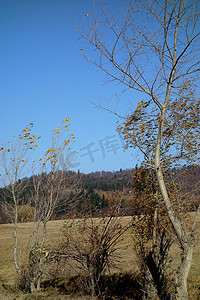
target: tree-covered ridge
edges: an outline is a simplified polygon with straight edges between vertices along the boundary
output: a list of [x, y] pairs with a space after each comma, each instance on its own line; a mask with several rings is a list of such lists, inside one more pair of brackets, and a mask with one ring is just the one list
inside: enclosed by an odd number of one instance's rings
[[91, 187], [94, 189], [98, 190], [107, 191], [124, 190], [126, 188], [131, 188], [134, 182], [131, 173], [133, 169], [124, 170], [120, 169], [120, 171], [116, 171], [110, 172], [112, 171], [107, 171], [95, 172], [87, 174], [82, 174], [82, 186], [87, 189]]
[[[129, 169], [110, 172], [112, 171], [99, 171], [87, 174], [81, 173], [78, 170], [78, 174], [72, 171], [67, 171], [66, 176], [73, 179], [76, 175], [78, 178], [78, 183], [74, 188], [68, 189], [67, 193], [65, 192], [67, 187], [63, 185], [63, 194], [61, 190], [58, 203], [52, 218], [55, 219], [65, 218], [74, 216], [81, 217], [87, 213], [92, 212], [94, 216], [100, 214], [107, 214], [117, 205], [126, 210], [126, 214], [131, 215], [135, 210], [137, 206], [135, 198], [135, 189], [142, 191], [146, 186], [145, 180], [138, 180], [133, 173], [137, 170], [137, 166], [135, 169]], [[168, 179], [169, 183], [176, 178], [180, 185], [182, 198], [181, 199], [187, 207], [189, 203], [191, 212], [199, 204], [200, 194], [200, 189], [199, 185], [200, 179], [200, 168], [196, 166], [187, 166], [189, 167], [175, 168], [171, 169], [168, 174]], [[19, 180], [18, 184], [23, 185], [23, 188], [20, 197], [19, 205], [21, 208], [19, 217], [19, 221], [24, 222], [31, 221], [33, 214], [33, 202], [31, 205], [31, 199], [34, 195], [34, 190], [33, 186], [36, 175]], [[0, 190], [0, 222], [3, 223], [11, 222], [11, 219], [7, 217], [5, 203], [9, 204], [12, 196], [2, 188]], [[49, 174], [43, 174], [44, 178], [48, 178]], [[187, 175], [189, 170], [190, 176]]]

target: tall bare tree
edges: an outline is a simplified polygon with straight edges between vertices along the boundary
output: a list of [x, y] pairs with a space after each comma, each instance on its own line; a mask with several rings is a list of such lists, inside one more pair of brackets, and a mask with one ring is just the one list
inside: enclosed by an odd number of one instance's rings
[[[65, 134], [69, 129], [68, 119], [65, 119], [58, 128], [54, 129], [52, 134], [51, 147], [46, 152], [44, 158], [39, 160], [40, 169], [38, 173], [34, 172], [34, 165], [33, 168], [33, 174], [37, 174], [33, 178], [34, 192], [33, 190], [32, 200], [34, 208], [34, 227], [33, 234], [31, 239], [30, 264], [34, 265], [34, 272], [32, 272], [30, 285], [31, 291], [33, 291], [40, 288], [40, 279], [45, 269], [46, 263], [48, 263], [54, 255], [54, 248], [45, 250], [45, 245], [47, 230], [47, 223], [51, 218], [61, 199], [63, 203], [69, 199], [70, 192], [74, 190], [78, 182], [76, 173], [68, 171], [72, 165], [73, 155], [76, 152], [71, 152], [72, 145], [75, 140], [75, 137], [73, 133], [69, 135], [67, 140]], [[72, 208], [74, 198], [70, 200], [72, 202], [67, 204]], [[39, 170], [37, 166], [35, 170]]]
[[14, 224], [14, 232], [15, 244], [13, 252], [14, 261], [17, 272], [19, 272], [19, 268], [18, 241], [18, 219], [20, 211], [24, 203], [24, 197], [23, 192], [26, 186], [26, 181], [21, 180], [27, 173], [27, 165], [30, 158], [31, 152], [36, 149], [37, 145], [36, 140], [37, 140], [36, 136], [31, 134], [31, 130], [34, 124], [30, 123], [19, 135], [20, 136], [15, 137], [10, 141], [0, 148], [0, 155], [1, 179], [1, 183], [4, 188], [4, 199], [3, 204], [6, 211], [11, 220]]
[[200, 65], [199, 55], [200, 47], [200, 40], [199, 1], [175, 0], [135, 1], [124, 4], [119, 16], [113, 16], [108, 3], [101, 4], [101, 13], [98, 18], [95, 12], [92, 18], [86, 14], [83, 23], [76, 28], [80, 34], [89, 44], [89, 54], [87, 54], [88, 46], [81, 45], [80, 52], [86, 60], [92, 63], [106, 73], [110, 79], [120, 83], [127, 89], [135, 90], [134, 96], [141, 99], [140, 94], [147, 99], [138, 102], [137, 108], [127, 121], [132, 129], [132, 146], [140, 149], [144, 156], [147, 164], [155, 170], [161, 194], [181, 250], [181, 263], [176, 278], [176, 291], [177, 299], [188, 299], [187, 279], [191, 264], [193, 251], [195, 243], [194, 231], [197, 217], [195, 215], [190, 231], [186, 227], [169, 194], [164, 174], [164, 170], [169, 163], [174, 164], [188, 162], [198, 163], [199, 141], [199, 99], [194, 87], [199, 83]]
[[[63, 121], [59, 127], [53, 130], [51, 142], [51, 146], [45, 153], [44, 157], [39, 160], [39, 167], [35, 162], [32, 166], [33, 182], [32, 204], [34, 208], [34, 224], [33, 233], [30, 240], [29, 266], [31, 266], [29, 274], [30, 276], [30, 288], [31, 292], [40, 288], [40, 280], [45, 270], [47, 263], [49, 263], [54, 255], [54, 248], [46, 250], [45, 245], [47, 230], [47, 224], [58, 206], [60, 200], [65, 203], [69, 199], [70, 192], [74, 190], [78, 182], [77, 177], [75, 172], [70, 172], [69, 170], [72, 166], [73, 154], [76, 154], [71, 149], [75, 140], [75, 136], [74, 133], [68, 135], [69, 125], [69, 118]], [[72, 203], [68, 203], [69, 204], [72, 208]], [[74, 198], [70, 200], [73, 202]]]
[[[38, 146], [36, 142], [38, 138], [30, 133], [32, 125], [26, 127], [18, 137], [1, 148], [2, 183], [4, 184], [5, 198], [5, 205], [9, 215], [14, 223], [14, 236], [15, 240], [14, 253], [14, 257], [15, 267], [18, 274], [18, 282], [19, 288], [33, 292], [35, 290], [40, 288], [40, 280], [48, 263], [52, 260], [54, 249], [47, 249], [45, 244], [47, 231], [47, 223], [51, 218], [58, 204], [59, 200], [66, 201], [70, 193], [77, 183], [77, 175], [73, 172], [69, 172], [75, 152], [71, 150], [75, 138], [74, 133], [68, 133], [70, 124], [68, 118], [63, 121], [59, 127], [53, 130], [51, 146], [45, 153], [43, 158], [40, 158], [38, 162], [36, 161], [31, 162], [30, 157], [30, 151], [35, 150]], [[28, 259], [25, 264], [20, 263], [19, 251], [20, 252], [18, 240], [19, 240], [18, 226], [19, 224], [19, 212], [23, 209], [24, 205], [28, 205], [33, 208], [32, 220], [33, 224], [33, 229], [30, 241]], [[27, 179], [23, 179], [25, 168], [30, 176], [32, 168], [32, 176], [33, 184], [31, 187], [31, 195], [24, 192], [28, 184], [30, 189], [30, 184]]]

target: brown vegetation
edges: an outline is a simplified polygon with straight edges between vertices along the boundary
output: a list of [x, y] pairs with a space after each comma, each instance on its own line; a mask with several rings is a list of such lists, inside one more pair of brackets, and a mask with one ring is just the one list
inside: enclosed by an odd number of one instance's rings
[[[75, 281], [78, 280], [78, 275], [80, 272], [78, 268], [73, 268], [68, 265], [53, 264], [43, 279], [42, 288], [40, 292], [37, 292], [32, 295], [15, 291], [15, 270], [12, 255], [12, 250], [14, 242], [13, 235], [13, 225], [9, 224], [4, 225], [0, 225], [0, 266], [0, 299], [13, 299], [13, 294], [18, 299], [24, 300], [27, 299], [46, 299], [45, 296], [49, 299], [92, 299], [91, 296], [83, 295], [79, 290], [75, 288]], [[133, 250], [134, 247], [133, 242], [132, 229], [130, 229], [124, 233], [123, 238], [118, 245], [116, 254], [118, 254], [120, 258], [117, 264], [118, 269], [111, 269], [104, 278], [104, 288], [103, 293], [109, 295], [110, 299], [117, 299], [121, 297], [125, 297], [122, 299], [138, 299], [138, 294], [136, 293], [141, 287], [139, 284], [139, 278], [135, 276], [138, 274], [137, 260]], [[200, 247], [198, 243], [195, 249], [194, 254], [194, 258], [189, 278], [189, 294], [192, 300], [200, 299], [198, 288], [200, 288], [199, 261]], [[62, 221], [50, 221], [47, 226], [47, 244], [56, 245], [63, 238], [64, 222]], [[21, 258], [25, 257], [29, 241], [29, 237], [32, 231], [33, 223], [24, 223], [19, 225], [19, 235], [23, 237], [23, 240], [20, 239], [22, 244], [22, 248]], [[172, 249], [171, 254], [173, 261], [171, 268], [173, 269], [177, 263], [178, 248], [175, 244]], [[123, 217], [122, 220], [123, 225], [127, 225], [131, 221], [131, 217]], [[70, 224], [73, 220], [68, 220], [67, 223]], [[98, 222], [98, 218], [93, 221]], [[73, 222], [80, 222], [80, 220], [75, 221]], [[62, 266], [62, 270], [58, 269]], [[52, 279], [54, 275], [56, 278]]]

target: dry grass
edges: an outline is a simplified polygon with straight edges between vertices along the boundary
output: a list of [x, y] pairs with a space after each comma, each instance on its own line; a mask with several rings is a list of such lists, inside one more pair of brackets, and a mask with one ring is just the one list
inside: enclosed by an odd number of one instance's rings
[[[14, 242], [13, 233], [13, 224], [6, 224], [4, 225], [0, 225], [0, 300], [6, 300], [17, 299], [21, 300], [30, 299], [54, 299], [63, 300], [68, 299], [85, 300], [93, 298], [85, 296], [59, 295], [56, 291], [56, 289], [48, 291], [44, 291], [31, 295], [19, 293], [13, 299], [13, 290], [10, 290], [10, 287], [14, 286], [15, 280], [15, 271], [12, 254]], [[136, 258], [133, 251], [133, 243], [131, 229], [129, 229], [124, 235], [122, 241], [120, 241], [119, 250], [118, 250], [121, 257], [118, 267], [119, 267], [121, 272], [135, 273], [137, 269]], [[199, 242], [195, 249], [189, 280], [190, 295], [192, 300], [195, 299], [200, 299], [200, 244]], [[33, 223], [24, 223], [19, 225], [20, 247], [21, 251], [20, 255], [22, 260], [27, 251], [30, 235], [32, 231]], [[48, 225], [47, 243], [57, 243], [63, 236], [63, 227], [64, 221], [51, 221]], [[122, 221], [124, 224], [131, 221], [131, 217], [123, 217]], [[172, 254], [175, 258], [177, 253], [177, 248], [174, 247]], [[66, 222], [71, 222], [70, 220]]]

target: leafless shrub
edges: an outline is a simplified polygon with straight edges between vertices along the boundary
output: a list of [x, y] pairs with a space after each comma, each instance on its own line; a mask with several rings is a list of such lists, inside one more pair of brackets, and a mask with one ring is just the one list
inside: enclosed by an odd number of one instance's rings
[[86, 218], [83, 220], [69, 222], [65, 224], [65, 235], [66, 239], [65, 243], [66, 247], [62, 255], [66, 253], [67, 257], [70, 257], [70, 263], [73, 268], [77, 268], [81, 273], [81, 276], [77, 280], [78, 286], [86, 292], [96, 296], [101, 295], [101, 281], [102, 275], [112, 267], [115, 267], [119, 257], [117, 253], [119, 241], [130, 226], [130, 224], [123, 225], [122, 220], [118, 217], [111, 217], [98, 219]]

